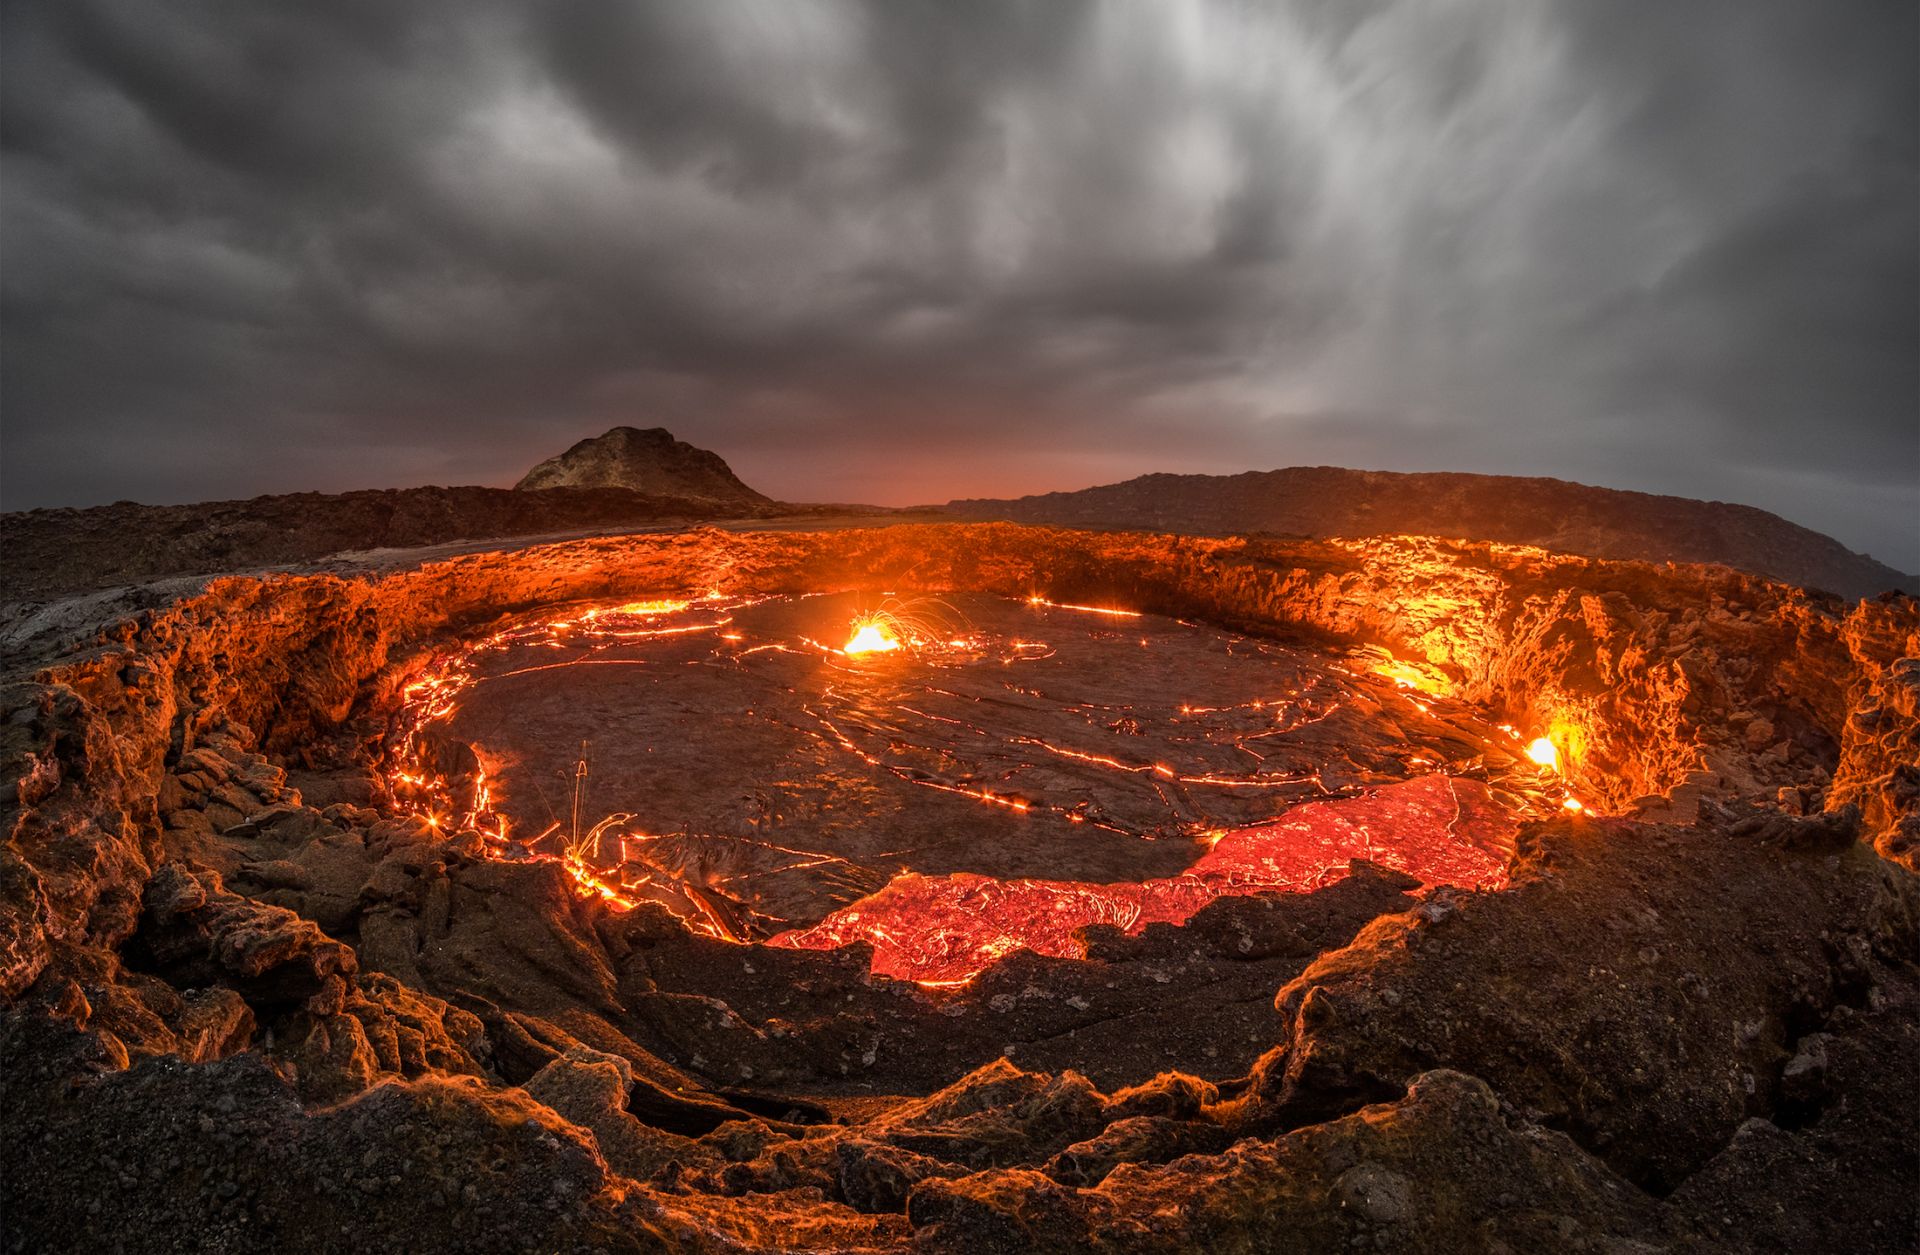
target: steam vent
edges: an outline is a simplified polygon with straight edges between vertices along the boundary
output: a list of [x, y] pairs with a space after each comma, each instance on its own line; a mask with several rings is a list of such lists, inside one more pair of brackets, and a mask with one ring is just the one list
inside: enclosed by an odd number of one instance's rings
[[1517, 545], [1413, 537], [1280, 541], [973, 523], [875, 525], [844, 519], [380, 552], [267, 574], [181, 579], [39, 602], [7, 620], [0, 918], [0, 1170], [5, 1250], [927, 1252], [1909, 1250], [1914, 1237], [1920, 1056], [1920, 604], [1899, 593], [1853, 602], [1721, 568], [1585, 558]]

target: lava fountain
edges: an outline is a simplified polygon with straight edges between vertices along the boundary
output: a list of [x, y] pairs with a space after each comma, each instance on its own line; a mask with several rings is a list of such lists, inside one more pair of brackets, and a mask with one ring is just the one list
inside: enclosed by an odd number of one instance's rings
[[854, 629], [846, 645], [842, 647], [842, 652], [850, 656], [862, 654], [890, 652], [901, 648], [901, 643], [888, 629], [885, 625], [877, 621], [856, 622]]

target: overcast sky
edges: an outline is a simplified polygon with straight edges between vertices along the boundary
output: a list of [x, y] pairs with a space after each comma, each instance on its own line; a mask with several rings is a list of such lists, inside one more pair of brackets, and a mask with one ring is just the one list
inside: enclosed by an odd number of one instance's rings
[[437, 483], [510, 483], [532, 463], [612, 424], [660, 425], [723, 454], [749, 483], [780, 498], [904, 503], [1082, 487], [1154, 470], [1227, 472], [1299, 464], [1537, 474], [1762, 505], [1911, 571], [1920, 567], [1920, 7], [1907, 0], [1689, 0], [908, 3], [557, 0], [536, 3], [5, 1], [0, 56], [0, 504], [6, 508]]

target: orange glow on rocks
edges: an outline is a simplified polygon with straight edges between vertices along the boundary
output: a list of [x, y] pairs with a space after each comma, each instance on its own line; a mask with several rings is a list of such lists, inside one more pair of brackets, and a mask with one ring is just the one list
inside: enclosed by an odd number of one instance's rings
[[1452, 687], [1445, 677], [1433, 669], [1420, 664], [1392, 658], [1388, 658], [1371, 667], [1372, 672], [1390, 681], [1400, 688], [1438, 696], [1450, 695]]
[[[1524, 753], [1527, 759], [1543, 769], [1557, 775], [1563, 773], [1561, 752], [1552, 737], [1542, 736], [1534, 739], [1524, 747]], [[1560, 808], [1571, 814], [1583, 814], [1588, 808], [1570, 792], [1563, 797]]]

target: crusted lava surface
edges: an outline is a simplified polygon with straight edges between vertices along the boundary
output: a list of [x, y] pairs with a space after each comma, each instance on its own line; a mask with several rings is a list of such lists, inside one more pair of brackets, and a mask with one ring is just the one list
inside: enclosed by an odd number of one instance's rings
[[863, 608], [859, 595], [737, 598], [715, 593], [538, 613], [446, 655], [406, 688], [384, 775], [401, 807], [448, 831], [478, 830], [501, 858], [560, 857], [583, 884], [622, 906], [656, 901], [711, 936], [828, 949], [859, 939], [874, 943], [876, 972], [952, 986], [1017, 948], [1069, 956], [1079, 925], [1179, 923], [1217, 896], [1319, 888], [1365, 857], [1432, 882], [1487, 888], [1500, 882], [1516, 819], [1576, 805], [1555, 773], [1528, 758], [1514, 730], [1485, 726], [1468, 706], [1425, 692], [1446, 682], [1376, 650], [1345, 658], [1128, 610], [959, 594]]
[[628, 535], [391, 563], [359, 573], [227, 578], [180, 588], [135, 617], [21, 647], [4, 690], [5, 847], [0, 850], [0, 1201], [6, 1249], [281, 1250], [1909, 1250], [1914, 1243], [1920, 1048], [1920, 607], [1901, 595], [1852, 604], [1719, 569], [1647, 566], [1429, 538], [1280, 542], [954, 526]]

